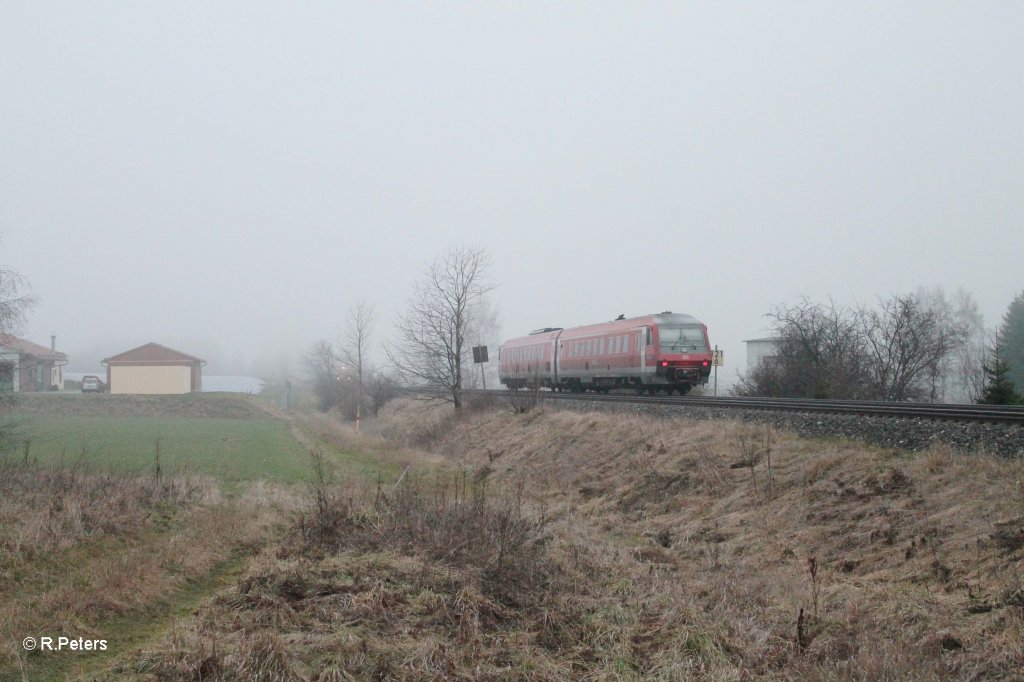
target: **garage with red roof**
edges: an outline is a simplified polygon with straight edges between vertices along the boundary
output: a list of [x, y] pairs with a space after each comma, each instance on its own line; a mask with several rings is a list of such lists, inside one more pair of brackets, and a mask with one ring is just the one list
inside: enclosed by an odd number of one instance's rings
[[107, 369], [107, 382], [111, 394], [182, 394], [202, 390], [202, 368], [206, 363], [201, 359], [156, 343], [152, 342], [102, 360]]

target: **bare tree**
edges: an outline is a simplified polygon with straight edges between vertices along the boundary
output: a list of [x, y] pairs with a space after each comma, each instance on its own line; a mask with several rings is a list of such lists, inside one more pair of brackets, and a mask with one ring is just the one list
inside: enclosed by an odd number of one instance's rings
[[961, 288], [948, 298], [941, 287], [918, 288], [915, 293], [924, 308], [931, 310], [944, 319], [943, 323], [952, 329], [963, 333], [962, 341], [955, 347], [935, 366], [930, 378], [931, 383], [930, 394], [932, 400], [973, 403], [980, 398], [985, 386], [984, 366], [988, 358], [988, 350], [993, 343], [992, 334], [985, 329], [984, 320], [975, 296]]
[[737, 390], [737, 394], [782, 397], [857, 398], [863, 397], [865, 376], [864, 357], [855, 316], [848, 310], [838, 307], [831, 301], [826, 305], [814, 303], [805, 298], [793, 306], [778, 305], [769, 315], [778, 344], [775, 357], [759, 366], [749, 375], [742, 378]]
[[346, 326], [339, 338], [339, 347], [341, 355], [345, 362], [352, 366], [356, 370], [357, 388], [358, 392], [355, 418], [358, 431], [365, 399], [367, 380], [372, 372], [368, 366], [368, 353], [369, 345], [375, 323], [375, 311], [372, 305], [361, 299], [350, 307]]
[[[35, 296], [27, 292], [27, 283], [16, 271], [0, 266], [0, 346], [6, 345], [26, 321], [29, 313], [36, 302]], [[16, 374], [20, 369], [17, 363], [0, 363], [0, 410], [5, 412], [10, 408], [13, 397], [13, 388]], [[0, 451], [10, 447], [12, 438], [18, 437], [16, 427], [5, 419], [0, 425]]]
[[918, 294], [896, 295], [881, 301], [878, 310], [859, 310], [858, 319], [869, 362], [874, 396], [884, 400], [901, 401], [912, 399], [935, 401], [939, 399], [938, 380], [947, 359], [955, 348], [962, 344], [966, 336], [966, 330], [954, 321], [942, 306], [926, 306]]
[[369, 373], [364, 395], [370, 414], [376, 417], [383, 406], [397, 395], [397, 386], [394, 380], [383, 370], [375, 369]]
[[474, 304], [493, 288], [488, 279], [489, 258], [482, 248], [470, 246], [452, 248], [431, 262], [414, 284], [414, 291], [405, 313], [399, 316], [397, 323], [398, 338], [384, 348], [396, 373], [404, 382], [440, 389], [457, 410], [462, 408], [463, 368], [472, 344], [468, 338]]
[[767, 359], [741, 380], [737, 394], [783, 397], [805, 397], [842, 399], [941, 400], [953, 352], [963, 347], [968, 325], [960, 320], [967, 312], [958, 313], [944, 298], [927, 301], [918, 293], [880, 300], [877, 308], [849, 309], [814, 303], [805, 298], [797, 305], [776, 307], [769, 315], [777, 342], [776, 355]]
[[313, 381], [313, 388], [317, 398], [319, 408], [324, 411], [329, 410], [341, 401], [344, 387], [342, 372], [342, 362], [332, 343], [326, 340], [320, 340], [314, 344], [304, 359], [306, 367]]
[[27, 283], [18, 273], [8, 268], [0, 267], [0, 345], [8, 341], [11, 335], [15, 334], [25, 322], [30, 311], [36, 302], [35, 297], [26, 291]]

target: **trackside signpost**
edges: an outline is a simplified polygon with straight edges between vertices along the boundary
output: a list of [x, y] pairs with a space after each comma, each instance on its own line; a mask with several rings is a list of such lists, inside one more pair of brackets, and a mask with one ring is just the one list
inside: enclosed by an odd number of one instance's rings
[[716, 345], [713, 352], [714, 380], [714, 394], [717, 398], [717, 373], [718, 367], [724, 365], [724, 351], [718, 349], [717, 345]]
[[486, 390], [486, 382], [484, 368], [484, 364], [488, 362], [488, 349], [486, 345], [482, 345], [480, 346], [476, 346], [472, 348], [474, 364], [479, 364], [481, 368], [482, 385], [484, 390]]

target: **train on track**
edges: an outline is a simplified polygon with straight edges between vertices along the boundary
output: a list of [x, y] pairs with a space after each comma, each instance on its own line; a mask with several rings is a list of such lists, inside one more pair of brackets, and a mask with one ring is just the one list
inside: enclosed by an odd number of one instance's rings
[[692, 316], [667, 312], [627, 319], [622, 316], [611, 322], [571, 328], [542, 328], [523, 337], [507, 340], [499, 348], [499, 379], [510, 390], [532, 387], [574, 392], [593, 391], [606, 393], [612, 389], [629, 388], [642, 392], [686, 395], [694, 386], [707, 384], [711, 371], [712, 357], [705, 324]]

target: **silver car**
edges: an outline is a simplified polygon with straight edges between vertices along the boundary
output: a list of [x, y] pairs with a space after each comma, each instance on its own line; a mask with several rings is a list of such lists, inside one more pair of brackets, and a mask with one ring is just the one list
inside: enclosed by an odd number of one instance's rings
[[97, 393], [105, 393], [108, 386], [95, 375], [87, 375], [82, 378], [81, 387], [81, 391], [84, 393], [92, 392]]

